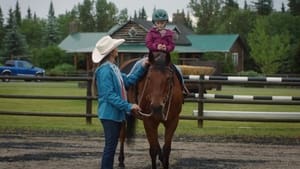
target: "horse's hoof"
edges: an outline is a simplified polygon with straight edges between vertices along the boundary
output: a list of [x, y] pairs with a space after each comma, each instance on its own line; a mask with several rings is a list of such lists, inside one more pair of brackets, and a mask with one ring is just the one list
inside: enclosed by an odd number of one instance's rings
[[125, 165], [120, 163], [118, 166], [120, 167], [118, 168], [125, 168]]

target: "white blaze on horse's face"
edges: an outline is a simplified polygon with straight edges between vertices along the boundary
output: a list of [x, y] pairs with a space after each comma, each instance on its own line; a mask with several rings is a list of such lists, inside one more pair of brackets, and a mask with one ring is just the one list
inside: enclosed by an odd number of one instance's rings
[[160, 113], [158, 114], [165, 113], [163, 112], [170, 96], [171, 85], [172, 81], [172, 73], [167, 69], [151, 68], [148, 74], [147, 91], [151, 91], [148, 93], [148, 97], [150, 104], [150, 108], [153, 113]]

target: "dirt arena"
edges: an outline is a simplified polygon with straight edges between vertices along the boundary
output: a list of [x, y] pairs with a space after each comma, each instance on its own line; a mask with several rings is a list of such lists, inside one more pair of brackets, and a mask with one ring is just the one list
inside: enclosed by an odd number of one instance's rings
[[[254, 140], [240, 141], [240, 139], [234, 139], [227, 141], [220, 138], [204, 138], [206, 139], [185, 137], [183, 138], [175, 138], [170, 159], [170, 168], [173, 169], [300, 169], [300, 139], [292, 140], [279, 139], [271, 140], [266, 139]], [[0, 133], [0, 169], [98, 169], [103, 146], [103, 138], [94, 136], [88, 136], [80, 134], [73, 135], [57, 134], [46, 135], [30, 134]], [[148, 154], [148, 144], [146, 140], [140, 137], [136, 139], [134, 144], [130, 146], [126, 146], [126, 169], [151, 169], [150, 158]], [[117, 157], [114, 163], [117, 164]]]

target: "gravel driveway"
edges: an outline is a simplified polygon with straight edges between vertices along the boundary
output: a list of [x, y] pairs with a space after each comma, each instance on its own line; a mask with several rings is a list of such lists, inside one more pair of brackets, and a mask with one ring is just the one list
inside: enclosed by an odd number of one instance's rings
[[[186, 137], [184, 138], [175, 138], [170, 158], [170, 168], [173, 169], [300, 169], [300, 146], [299, 142], [300, 138], [288, 143], [283, 140], [270, 142], [265, 139], [262, 141], [250, 141], [246, 142], [234, 141], [217, 141], [219, 138], [209, 139], [203, 139]], [[103, 137], [99, 137], [76, 134], [57, 134], [47, 135], [28, 134], [24, 133], [20, 134], [12, 133], [14, 134], [0, 133], [0, 169], [94, 169], [98, 168], [103, 146]], [[148, 141], [142, 138], [136, 138], [134, 144], [126, 147], [126, 157], [125, 161], [126, 165], [126, 169], [150, 169], [150, 157], [148, 154]], [[115, 163], [117, 163], [117, 157]]]

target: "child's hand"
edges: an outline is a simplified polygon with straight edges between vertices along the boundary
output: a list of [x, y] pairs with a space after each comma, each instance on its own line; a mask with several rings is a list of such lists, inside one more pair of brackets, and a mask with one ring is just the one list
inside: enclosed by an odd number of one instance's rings
[[161, 50], [166, 51], [167, 50], [166, 45], [164, 45], [163, 43], [162, 48]]
[[166, 45], [164, 44], [158, 44], [158, 48], [157, 46], [158, 50], [166, 51]]
[[163, 46], [162, 44], [158, 44], [157, 48], [158, 50], [162, 50]]

